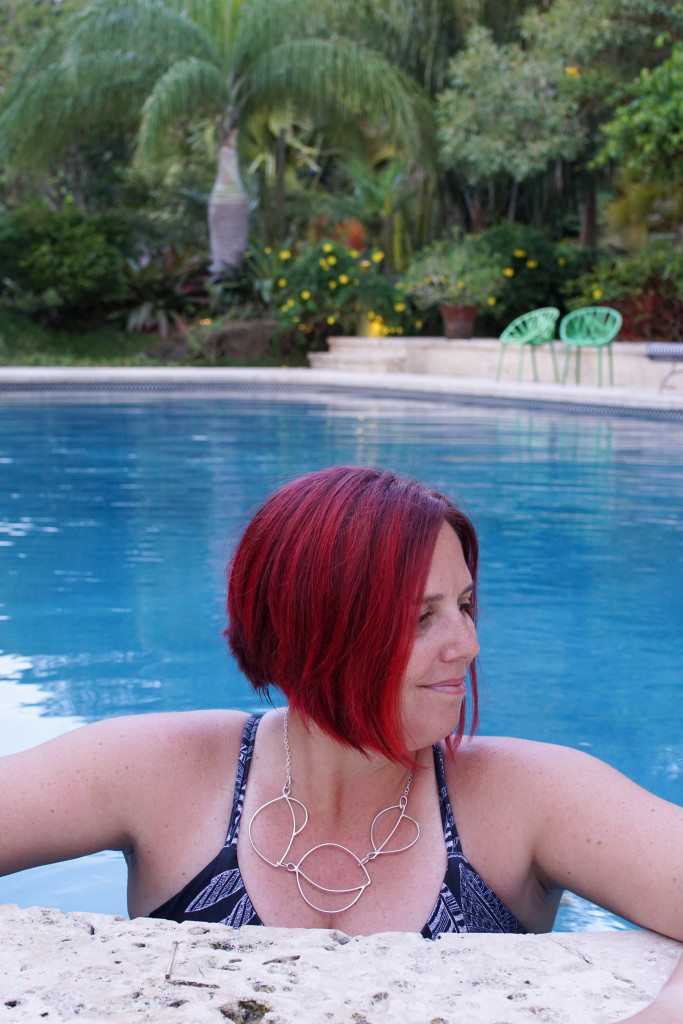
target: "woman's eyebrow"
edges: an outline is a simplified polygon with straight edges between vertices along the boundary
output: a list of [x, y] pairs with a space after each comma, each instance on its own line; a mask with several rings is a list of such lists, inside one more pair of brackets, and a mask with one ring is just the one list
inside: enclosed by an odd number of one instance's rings
[[[433, 594], [425, 594], [420, 598], [415, 599], [414, 604], [436, 602], [442, 600], [444, 596], [443, 593], [435, 593]], [[474, 588], [474, 583], [472, 582], [462, 590], [459, 596], [462, 597], [470, 595]]]

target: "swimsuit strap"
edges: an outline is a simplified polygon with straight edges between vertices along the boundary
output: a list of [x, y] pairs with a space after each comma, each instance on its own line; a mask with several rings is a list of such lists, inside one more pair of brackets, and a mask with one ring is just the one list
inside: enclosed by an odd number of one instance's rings
[[449, 859], [460, 853], [460, 842], [449, 798], [445, 775], [445, 769], [442, 750], [439, 744], [434, 744], [433, 750], [436, 778], [439, 791], [439, 801], [447, 855]]
[[238, 760], [233, 801], [230, 821], [225, 843], [225, 846], [236, 845], [238, 836], [247, 782], [254, 746], [256, 731], [263, 716], [259, 714], [252, 714], [245, 723]]

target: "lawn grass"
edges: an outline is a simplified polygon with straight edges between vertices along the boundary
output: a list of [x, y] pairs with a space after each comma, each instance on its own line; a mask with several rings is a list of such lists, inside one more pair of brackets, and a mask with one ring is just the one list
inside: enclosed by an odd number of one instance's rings
[[195, 357], [176, 362], [154, 358], [154, 350], [160, 348], [162, 341], [157, 335], [128, 332], [110, 325], [102, 325], [84, 332], [50, 330], [18, 314], [0, 312], [0, 366], [135, 366], [178, 365], [257, 366], [272, 367], [285, 366], [308, 366], [305, 354], [299, 353], [284, 355], [279, 353], [269, 354], [257, 359], [241, 361], [222, 359], [213, 364]]

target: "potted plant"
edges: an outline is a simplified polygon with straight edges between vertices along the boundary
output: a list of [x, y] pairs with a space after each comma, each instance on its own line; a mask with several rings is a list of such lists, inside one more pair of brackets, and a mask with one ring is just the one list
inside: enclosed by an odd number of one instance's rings
[[414, 259], [402, 280], [402, 287], [420, 309], [427, 309], [438, 306], [441, 314], [446, 338], [472, 338], [476, 313], [495, 305], [504, 280], [500, 270], [488, 247], [472, 235], [460, 239], [439, 241], [426, 248]]

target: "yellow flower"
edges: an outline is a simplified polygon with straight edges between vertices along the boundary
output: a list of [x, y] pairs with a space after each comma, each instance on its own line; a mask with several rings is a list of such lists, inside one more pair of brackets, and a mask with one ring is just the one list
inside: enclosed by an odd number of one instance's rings
[[286, 278], [282, 277], [280, 278], [279, 278], [277, 282], [278, 286], [283, 287], [287, 284], [287, 282]]
[[349, 255], [352, 259], [356, 259], [358, 258], [360, 254], [358, 250], [354, 248], [353, 248], [349, 250]]
[[340, 284], [345, 285], [349, 283], [349, 277], [345, 274], [340, 274], [339, 279], [338, 279]]
[[207, 326], [211, 324], [212, 320], [209, 318], [204, 318], [200, 320], [200, 324], [203, 326]]
[[305, 300], [306, 300], [310, 299], [311, 295], [310, 291], [306, 289], [301, 292], [301, 298]]
[[594, 288], [592, 294], [593, 298], [597, 300], [601, 299], [603, 296], [603, 291], [599, 288]]
[[337, 260], [336, 256], [332, 255], [330, 255], [327, 259], [327, 261], [330, 266], [336, 264]]
[[396, 329], [396, 334], [401, 335], [403, 334], [403, 329], [400, 327]]
[[420, 320], [416, 320], [415, 323], [416, 328], [420, 329], [423, 325], [423, 322]]
[[496, 304], [496, 298], [492, 296], [487, 299], [487, 304], [491, 306], [492, 306]]
[[566, 260], [564, 257], [560, 256], [557, 261], [559, 266], [563, 266], [566, 264]]
[[320, 258], [319, 263], [320, 267], [324, 270], [328, 270], [328, 262], [324, 258]]
[[357, 286], [360, 283], [358, 278], [354, 278], [353, 283], [353, 284]]
[[331, 315], [327, 317], [327, 322], [330, 326], [336, 322], [336, 317], [332, 315]]
[[292, 322], [295, 323], [299, 323], [300, 321], [300, 317], [296, 316], [295, 315], [292, 319]]
[[271, 247], [268, 246], [264, 248], [264, 253], [267, 255], [271, 254], [272, 250]]
[[325, 243], [322, 248], [323, 248], [323, 252], [328, 253], [332, 252], [333, 250], [333, 245], [330, 243]]
[[384, 252], [380, 250], [376, 250], [378, 251], [373, 252], [371, 256], [371, 260], [375, 263], [381, 262], [384, 258]]
[[579, 68], [573, 65], [568, 65], [570, 66], [565, 66], [564, 70], [566, 75], [571, 78], [576, 79], [580, 79], [580, 73]]
[[464, 282], [462, 281], [458, 281], [456, 286], [458, 290], [462, 290], [464, 287]]
[[526, 265], [528, 268], [533, 269], [537, 267], [538, 266], [538, 262], [534, 259], [531, 259], [527, 260]]
[[513, 277], [515, 272], [513, 268], [509, 267], [505, 267], [502, 272], [504, 276], [508, 277], [509, 278]]
[[526, 255], [526, 251], [520, 248], [514, 250], [514, 256], [517, 258], [524, 258]]
[[291, 251], [287, 249], [283, 249], [278, 253], [279, 259], [284, 261], [291, 258]]
[[397, 312], [403, 312], [406, 308], [405, 304], [406, 303], [398, 302], [394, 304], [394, 310]]
[[333, 290], [337, 288], [337, 282], [333, 280], [329, 282], [329, 288]]
[[279, 307], [282, 312], [286, 312], [288, 311], [290, 307], [288, 302]]

